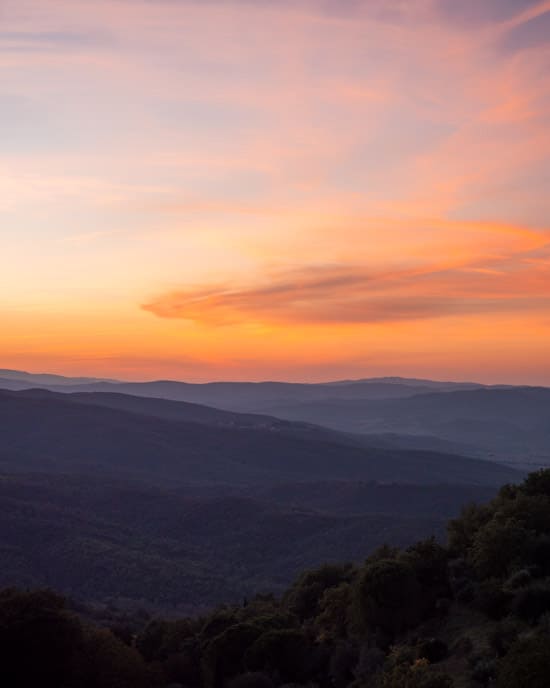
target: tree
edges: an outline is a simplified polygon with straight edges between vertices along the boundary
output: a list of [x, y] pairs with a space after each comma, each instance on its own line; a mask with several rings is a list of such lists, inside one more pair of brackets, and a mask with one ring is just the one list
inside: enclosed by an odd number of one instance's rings
[[536, 637], [514, 643], [510, 651], [500, 662], [497, 671], [497, 679], [496, 684], [497, 688], [548, 688], [550, 673], [550, 637]]
[[522, 492], [528, 495], [542, 495], [550, 498], [550, 469], [540, 469], [540, 470], [532, 472], [526, 477], [520, 488]]
[[80, 658], [77, 665], [78, 688], [145, 688], [148, 684], [146, 667], [144, 661], [136, 650], [126, 645], [118, 639], [108, 629], [87, 628], [84, 633], [83, 644]]
[[474, 538], [471, 549], [471, 560], [479, 576], [487, 577], [501, 577], [509, 574], [514, 567], [519, 568], [523, 565], [531, 538], [531, 533], [515, 520], [495, 517], [479, 529]]
[[393, 635], [415, 624], [420, 620], [419, 597], [421, 588], [414, 574], [412, 567], [407, 562], [396, 559], [382, 559], [366, 566], [359, 577], [356, 590], [359, 610], [364, 627], [373, 631], [379, 628]]
[[245, 660], [247, 668], [252, 671], [264, 671], [272, 675], [277, 675], [281, 682], [300, 682], [307, 677], [307, 669], [311, 649], [303, 633], [299, 630], [285, 629], [267, 631], [260, 636], [249, 649], [246, 654]]
[[226, 629], [207, 644], [203, 652], [202, 663], [204, 685], [208, 688], [217, 688], [223, 685], [227, 680], [245, 672], [246, 668], [244, 662], [245, 653], [262, 632], [262, 627], [251, 623], [240, 623]]
[[341, 565], [327, 564], [314, 570], [308, 571], [302, 574], [290, 589], [285, 596], [285, 603], [290, 611], [302, 620], [315, 617], [319, 612], [319, 604], [324, 592], [328, 589], [336, 587], [351, 580], [353, 570], [351, 565]]
[[75, 660], [82, 646], [83, 636], [80, 622], [66, 612], [64, 599], [49, 591], [22, 592], [13, 588], [0, 592], [0, 645], [2, 660], [0, 669], [3, 683], [7, 686], [39, 686], [43, 688], [64, 688], [72, 684], [75, 670]]

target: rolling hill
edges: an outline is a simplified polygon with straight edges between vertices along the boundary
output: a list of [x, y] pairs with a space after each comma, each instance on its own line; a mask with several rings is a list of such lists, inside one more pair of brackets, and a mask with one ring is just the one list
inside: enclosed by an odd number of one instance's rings
[[355, 480], [425, 484], [446, 483], [497, 485], [518, 478], [514, 470], [491, 462], [443, 453], [418, 450], [409, 451], [362, 446], [350, 437], [307, 425], [282, 422], [276, 419], [241, 417], [190, 405], [176, 406], [161, 402], [156, 415], [143, 407], [144, 401], [89, 395], [84, 397], [29, 390], [20, 392], [0, 391], [0, 424], [3, 442], [0, 446], [0, 467], [6, 471], [27, 471], [100, 475], [140, 479], [152, 485], [196, 484], [263, 485], [300, 481], [323, 480]]
[[156, 488], [125, 481], [69, 475], [4, 475], [0, 475], [0, 587], [12, 585], [35, 587], [48, 586], [81, 600], [105, 603], [111, 601], [122, 607], [188, 612], [200, 610], [222, 602], [240, 602], [244, 596], [263, 591], [280, 592], [301, 570], [327, 561], [362, 560], [371, 550], [385, 543], [401, 547], [429, 535], [443, 536], [446, 519], [457, 514], [462, 503], [483, 500], [493, 495], [493, 488], [458, 486], [385, 486], [342, 483], [335, 485], [297, 484], [261, 491], [243, 491], [224, 494], [198, 494], [194, 491]]

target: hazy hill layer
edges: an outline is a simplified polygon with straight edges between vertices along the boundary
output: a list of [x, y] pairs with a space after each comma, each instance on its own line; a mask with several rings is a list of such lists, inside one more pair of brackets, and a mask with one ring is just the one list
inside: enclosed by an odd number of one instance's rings
[[510, 458], [527, 463], [550, 461], [550, 389], [533, 387], [466, 390], [415, 395], [409, 398], [377, 400], [328, 400], [271, 407], [268, 411], [277, 417], [318, 423], [337, 430], [358, 433], [399, 433], [435, 436], [449, 441], [473, 445], [494, 453], [497, 458]]
[[475, 383], [457, 383], [393, 377], [358, 380], [347, 380], [318, 384], [268, 382], [258, 383], [224, 382], [204, 384], [192, 384], [173, 381], [135, 382], [99, 381], [6, 371], [0, 371], [0, 388], [19, 390], [37, 386], [64, 393], [85, 392], [101, 392], [197, 403], [237, 413], [257, 413], [289, 420], [307, 422], [350, 433], [371, 435], [367, 444], [396, 449], [406, 448], [463, 454], [532, 467], [550, 464], [550, 390], [546, 388], [480, 385]]
[[[141, 408], [137, 413], [100, 405], [102, 398], [87, 404], [84, 398], [30, 390], [21, 392], [0, 392], [0, 427], [2, 434], [0, 449], [0, 466], [7, 471], [33, 471], [57, 473], [84, 473], [140, 479], [155, 485], [200, 484], [264, 485], [305, 480], [354, 480], [434, 484], [451, 483], [498, 485], [517, 478], [516, 471], [490, 462], [436, 452], [373, 448], [357, 446], [348, 438], [318, 429], [262, 418], [256, 426], [246, 417], [240, 422], [229, 416], [229, 426], [219, 422], [196, 422], [197, 414], [209, 414], [210, 410], [182, 407], [169, 410], [177, 419], [147, 415], [138, 403], [129, 399], [128, 404], [136, 404]], [[212, 418], [222, 418], [214, 410]], [[123, 404], [119, 398], [113, 404]]]
[[97, 380], [82, 378], [68, 378], [60, 376], [38, 375], [0, 370], [0, 387], [7, 389], [24, 389], [32, 387], [48, 388], [53, 391], [80, 392], [112, 392], [198, 403], [241, 412], [259, 412], [276, 404], [316, 401], [326, 399], [379, 399], [407, 397], [435, 391], [450, 391], [460, 389], [475, 389], [483, 386], [473, 383], [460, 383], [398, 378], [381, 378], [313, 384], [278, 382], [217, 382], [197, 384], [166, 380], [146, 382], [128, 382]]

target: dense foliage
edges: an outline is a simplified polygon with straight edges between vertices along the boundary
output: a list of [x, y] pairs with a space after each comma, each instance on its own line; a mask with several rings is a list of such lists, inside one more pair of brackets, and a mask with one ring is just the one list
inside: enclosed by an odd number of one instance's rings
[[493, 685], [499, 688], [541, 688], [550, 684], [550, 471], [538, 471], [518, 486], [505, 486], [490, 504], [466, 507], [461, 516], [449, 524], [449, 543], [446, 548], [429, 539], [403, 550], [381, 547], [360, 564], [327, 565], [303, 573], [282, 597], [256, 596], [238, 606], [219, 608], [202, 617], [167, 619], [126, 618], [116, 614], [93, 622], [88, 610], [78, 609], [51, 592], [7, 590], [0, 594], [0, 647], [3, 675], [8, 685], [102, 688], [177, 688], [271, 688], [297, 686], [328, 688], [458, 688]]
[[75, 476], [0, 474], [0, 586], [51, 587], [60, 593], [105, 606], [112, 604], [127, 610], [145, 608], [160, 615], [196, 614], [222, 603], [235, 602], [265, 591], [281, 594], [300, 572], [328, 561], [358, 560], [385, 542], [395, 546], [406, 546], [433, 533], [443, 540], [447, 519], [456, 516], [465, 502], [487, 500], [495, 495], [496, 489], [453, 485], [439, 486], [382, 485], [374, 483], [296, 483], [265, 490], [246, 488], [231, 491], [225, 488], [170, 490], [121, 481]]

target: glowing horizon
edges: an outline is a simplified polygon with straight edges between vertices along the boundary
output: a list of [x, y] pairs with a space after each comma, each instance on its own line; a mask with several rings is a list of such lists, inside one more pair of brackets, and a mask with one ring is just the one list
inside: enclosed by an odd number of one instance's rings
[[550, 2], [546, 0], [409, 0], [207, 0], [51, 0], [47, 8], [38, 0], [4, 0], [0, 11], [1, 123], [0, 207], [2, 272], [0, 368], [124, 379], [247, 380], [281, 379], [304, 381], [390, 376], [550, 385]]

